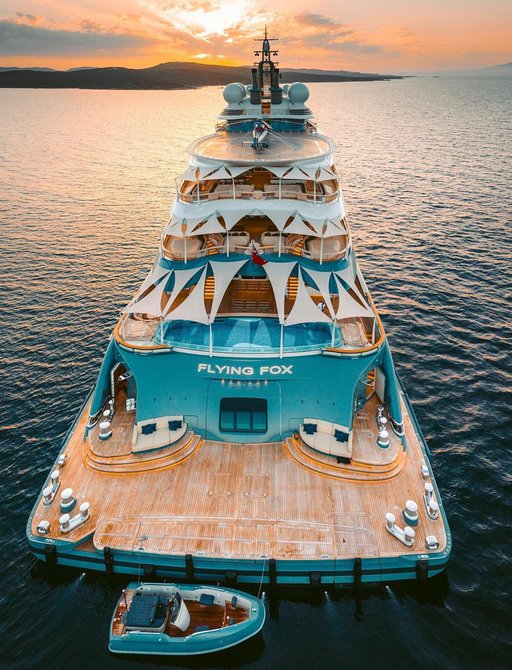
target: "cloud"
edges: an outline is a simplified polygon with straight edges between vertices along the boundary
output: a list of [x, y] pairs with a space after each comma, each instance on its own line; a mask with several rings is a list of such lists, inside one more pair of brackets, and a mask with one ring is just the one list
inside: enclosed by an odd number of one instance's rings
[[41, 23], [43, 21], [43, 17], [41, 16], [37, 16], [32, 14], [24, 13], [17, 11], [16, 14], [17, 19], [22, 21], [23, 22], [27, 22], [33, 24]]
[[319, 14], [308, 12], [306, 11], [295, 15], [295, 19], [296, 23], [306, 25], [315, 26], [330, 26], [341, 25], [343, 24], [338, 24], [331, 18], [327, 16]]
[[[316, 53], [325, 57], [330, 52], [334, 54], [344, 53], [351, 54], [374, 54], [384, 52], [384, 46], [370, 43], [355, 33], [354, 29], [347, 25], [336, 21], [329, 16], [306, 11], [286, 16], [287, 34], [292, 36], [281, 40], [283, 44], [299, 47], [312, 54]], [[283, 22], [284, 17], [277, 17], [276, 26]]]
[[102, 27], [99, 23], [92, 21], [88, 19], [84, 19], [80, 21], [80, 27], [83, 32], [102, 33]]
[[151, 39], [138, 35], [92, 31], [55, 30], [44, 28], [36, 27], [5, 20], [0, 20], [0, 55], [14, 56], [21, 55], [70, 55], [89, 54], [99, 51], [120, 51], [137, 48], [152, 43]]

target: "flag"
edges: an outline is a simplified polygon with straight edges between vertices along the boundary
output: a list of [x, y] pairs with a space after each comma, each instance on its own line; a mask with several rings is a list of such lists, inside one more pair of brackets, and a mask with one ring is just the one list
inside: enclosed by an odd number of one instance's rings
[[254, 247], [251, 255], [252, 261], [256, 264], [261, 266], [265, 265], [268, 261], [266, 260], [259, 254], [258, 253]]

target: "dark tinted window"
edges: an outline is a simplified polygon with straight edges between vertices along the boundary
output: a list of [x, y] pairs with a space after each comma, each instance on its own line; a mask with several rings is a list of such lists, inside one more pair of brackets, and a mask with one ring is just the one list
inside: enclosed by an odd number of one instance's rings
[[221, 432], [260, 433], [265, 433], [267, 430], [267, 401], [264, 399], [242, 398], [225, 398], [220, 400], [220, 410], [219, 427]]

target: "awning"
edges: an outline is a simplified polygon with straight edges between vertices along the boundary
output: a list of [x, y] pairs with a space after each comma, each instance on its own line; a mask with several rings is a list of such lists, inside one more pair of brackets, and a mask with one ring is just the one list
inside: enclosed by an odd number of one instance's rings
[[334, 274], [338, 276], [344, 283], [348, 285], [351, 290], [353, 290], [363, 303], [366, 303], [364, 296], [361, 292], [357, 287], [355, 283], [355, 278], [354, 269], [350, 263], [347, 267], [342, 270], [336, 270]]
[[152, 268], [144, 280], [142, 284], [138, 290], [135, 294], [130, 302], [127, 306], [128, 307], [135, 303], [139, 298], [150, 286], [154, 284], [156, 285], [160, 279], [166, 275], [170, 275], [170, 270], [161, 266], [162, 265], [158, 264]]
[[198, 235], [218, 233], [224, 233], [227, 231], [224, 227], [220, 222], [218, 218], [218, 212], [215, 212], [201, 225], [196, 228], [193, 232]]
[[283, 167], [281, 166], [264, 166], [266, 170], [270, 171], [273, 174], [279, 178], [282, 178], [285, 173], [290, 169], [288, 166]]
[[196, 166], [191, 166], [187, 171], [177, 178], [186, 181], [198, 181], [204, 178], [209, 175], [218, 168], [215, 166], [202, 167]]
[[270, 281], [276, 302], [276, 306], [280, 324], [284, 323], [285, 300], [288, 278], [298, 262], [267, 262], [263, 267]]
[[183, 320], [196, 322], [204, 324], [209, 324], [208, 315], [206, 311], [204, 299], [204, 288], [206, 276], [206, 265], [202, 271], [197, 283], [188, 296], [176, 309], [166, 315], [165, 321]]
[[294, 304], [288, 316], [284, 322], [285, 326], [303, 323], [313, 323], [320, 322], [331, 323], [331, 318], [322, 312], [310, 296], [303, 279], [300, 271], [299, 276], [297, 296]]
[[290, 224], [282, 231], [286, 234], [293, 233], [301, 235], [314, 235], [316, 231], [312, 230], [309, 226], [307, 226], [302, 217], [298, 214], [296, 214]]
[[[121, 311], [124, 313], [148, 314], [152, 316], [162, 316], [162, 306], [161, 308], [162, 298], [167, 282], [168, 277], [163, 279], [155, 288], [143, 298], [130, 304]], [[167, 274], [168, 276], [171, 274], [169, 270]]]
[[344, 288], [339, 278], [335, 274], [335, 279], [338, 286], [339, 304], [335, 317], [338, 320], [356, 317], [374, 317], [375, 315], [369, 306], [364, 307], [353, 298], [350, 295]]
[[269, 210], [264, 213], [274, 224], [279, 231], [282, 232], [286, 223], [290, 217], [294, 216], [296, 212], [290, 212], [289, 209], [277, 209], [273, 210]]
[[163, 313], [164, 315], [168, 313], [176, 299], [183, 289], [196, 274], [202, 269], [196, 266], [195, 268], [189, 268], [177, 270], [174, 271], [174, 285], [169, 300], [168, 300]]
[[328, 309], [330, 315], [333, 320], [335, 314], [331, 299], [330, 283], [332, 276], [332, 271], [325, 272], [306, 268], [302, 271], [309, 276], [317, 286]]
[[210, 322], [214, 321], [223, 298], [228, 288], [234, 277], [240, 270], [244, 264], [248, 262], [248, 258], [246, 260], [225, 262], [217, 261], [208, 261], [212, 270], [214, 278], [214, 295], [210, 313]]
[[283, 179], [303, 179], [308, 178], [308, 176], [306, 172], [300, 168], [295, 166], [296, 167], [292, 167], [284, 176]]

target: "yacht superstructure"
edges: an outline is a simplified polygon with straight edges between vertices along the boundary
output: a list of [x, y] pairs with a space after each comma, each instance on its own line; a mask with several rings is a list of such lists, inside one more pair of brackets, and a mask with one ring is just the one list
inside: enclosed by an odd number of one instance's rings
[[274, 51], [266, 34], [250, 84], [232, 83], [224, 89], [225, 106], [215, 133], [191, 144], [189, 167], [179, 179], [170, 221], [162, 233], [158, 260], [129, 304], [124, 308], [109, 345], [95, 387], [69, 433], [30, 517], [27, 532], [32, 551], [47, 561], [110, 572], [207, 579], [235, 579], [240, 582], [351, 584], [431, 576], [445, 568], [451, 549], [450, 534], [420, 428], [396, 374], [384, 329], [354, 255], [331, 139], [319, 133], [307, 104], [309, 91], [302, 82], [281, 86]]

